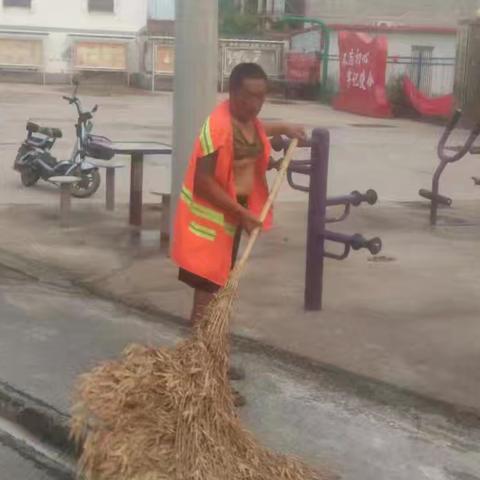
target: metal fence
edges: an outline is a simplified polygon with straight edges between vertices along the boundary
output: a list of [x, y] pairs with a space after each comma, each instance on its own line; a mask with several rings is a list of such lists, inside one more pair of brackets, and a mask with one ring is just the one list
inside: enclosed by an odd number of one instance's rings
[[[422, 92], [429, 96], [439, 96], [453, 93], [455, 70], [455, 57], [434, 57], [425, 52], [415, 52], [410, 56], [390, 56], [387, 60], [386, 82], [388, 86], [406, 74]], [[233, 67], [237, 64], [244, 61], [253, 61], [261, 64], [272, 79], [281, 79], [285, 77], [284, 65], [286, 50], [284, 42], [231, 39], [221, 39], [219, 43], [219, 77], [223, 88]], [[172, 77], [174, 73], [174, 37], [150, 37], [145, 45], [144, 58], [144, 70], [149, 73], [154, 72], [152, 79], [152, 90], [155, 84], [155, 77], [165, 76]], [[338, 90], [339, 82], [340, 64], [338, 55], [330, 55], [329, 60], [329, 69], [328, 88], [333, 94]]]
[[407, 75], [421, 92], [429, 96], [437, 96], [451, 94], [453, 93], [455, 70], [455, 58], [441, 57], [424, 57], [421, 55], [414, 57], [389, 57], [387, 64], [387, 82], [399, 77]]
[[[449, 57], [398, 56], [389, 56], [387, 62], [386, 81], [388, 85], [396, 81], [397, 79], [407, 75], [422, 92], [429, 96], [436, 96], [447, 95], [453, 93], [455, 70], [455, 57]], [[338, 56], [330, 56], [330, 73], [329, 78], [330, 88], [335, 91], [338, 90], [340, 68]]]

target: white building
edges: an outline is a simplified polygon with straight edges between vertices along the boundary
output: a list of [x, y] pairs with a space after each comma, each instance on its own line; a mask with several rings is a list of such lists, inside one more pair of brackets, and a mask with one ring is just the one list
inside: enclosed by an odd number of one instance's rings
[[[157, 49], [159, 74], [171, 77], [175, 6], [175, 0], [0, 0], [0, 78], [25, 72], [49, 83], [69, 81], [75, 71], [114, 72], [144, 76], [140, 84], [146, 87], [149, 81], [144, 74], [152, 71], [152, 38], [171, 37]], [[338, 55], [337, 32], [343, 30], [363, 31], [374, 35], [383, 34], [388, 36], [390, 57], [388, 74], [391, 79], [408, 69], [415, 76], [419, 77], [423, 90], [431, 95], [451, 92], [453, 81], [453, 67], [456, 45], [456, 26], [459, 19], [473, 15], [480, 6], [480, 0], [337, 0], [234, 0], [239, 9], [247, 9], [262, 15], [281, 16], [285, 13], [296, 12], [324, 20], [331, 30], [331, 64], [329, 81], [334, 85], [338, 72]], [[318, 32], [308, 32], [292, 39], [292, 46], [295, 50], [316, 51], [320, 50], [320, 38]], [[429, 61], [416, 70], [407, 64], [420, 56]], [[435, 65], [427, 65], [432, 58]]]
[[136, 42], [136, 33], [146, 25], [148, 0], [0, 0], [0, 67], [1, 71], [20, 70], [37, 70], [43, 74], [48, 82], [64, 82], [75, 70], [97, 70], [127, 72], [135, 72], [139, 69]]

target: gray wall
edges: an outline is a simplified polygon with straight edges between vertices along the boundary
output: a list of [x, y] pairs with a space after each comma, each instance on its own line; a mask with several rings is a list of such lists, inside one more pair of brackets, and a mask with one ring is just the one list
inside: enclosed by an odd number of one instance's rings
[[355, 24], [360, 23], [372, 24], [379, 21], [391, 21], [409, 25], [455, 26], [459, 19], [472, 16], [480, 6], [480, 0], [306, 0], [306, 14], [326, 20], [330, 22]]

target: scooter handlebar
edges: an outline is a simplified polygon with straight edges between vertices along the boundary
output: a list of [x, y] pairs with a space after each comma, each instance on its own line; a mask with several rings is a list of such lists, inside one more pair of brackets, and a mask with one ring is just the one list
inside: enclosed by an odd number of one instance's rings
[[79, 99], [77, 97], [73, 97], [63, 96], [62, 98], [66, 101], [70, 102], [68, 103], [71, 104], [77, 104], [79, 103]]

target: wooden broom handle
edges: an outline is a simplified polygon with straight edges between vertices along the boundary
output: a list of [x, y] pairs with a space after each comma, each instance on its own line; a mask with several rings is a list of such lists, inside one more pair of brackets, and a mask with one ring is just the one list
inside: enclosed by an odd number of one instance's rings
[[[272, 206], [278, 195], [287, 174], [288, 169], [293, 157], [294, 152], [298, 145], [298, 139], [293, 139], [283, 160], [281, 167], [272, 187], [270, 194], [266, 202], [259, 218], [263, 225]], [[249, 238], [249, 240], [241, 258], [235, 268], [235, 273], [240, 273], [244, 268], [251, 254], [258, 237], [262, 230], [261, 226], [252, 232]]]

